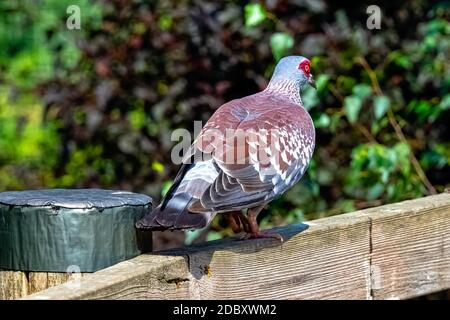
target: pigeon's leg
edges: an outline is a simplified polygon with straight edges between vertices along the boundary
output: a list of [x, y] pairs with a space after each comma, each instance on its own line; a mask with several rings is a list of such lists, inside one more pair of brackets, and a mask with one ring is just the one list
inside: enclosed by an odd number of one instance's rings
[[242, 231], [242, 228], [243, 226], [238, 215], [238, 212], [229, 212], [225, 214], [226, 217], [229, 225], [233, 231], [233, 232], [238, 233]]
[[268, 231], [260, 231], [259, 228], [257, 221], [257, 217], [260, 212], [265, 206], [266, 205], [261, 205], [263, 206], [248, 209], [247, 215], [247, 219], [249, 226], [246, 237], [247, 239], [266, 238], [273, 238], [278, 240], [282, 243], [284, 241], [282, 236], [280, 234]]
[[225, 213], [230, 226], [232, 228], [233, 232], [238, 233], [242, 231], [249, 232], [249, 226], [247, 218], [245, 217], [241, 211], [235, 211], [231, 212]]

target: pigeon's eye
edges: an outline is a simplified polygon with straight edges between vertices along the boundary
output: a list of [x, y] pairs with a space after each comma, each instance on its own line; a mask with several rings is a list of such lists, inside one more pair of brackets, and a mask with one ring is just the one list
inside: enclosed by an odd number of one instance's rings
[[300, 63], [298, 68], [304, 72], [306, 76], [309, 76], [310, 74], [310, 61], [307, 59], [305, 59]]

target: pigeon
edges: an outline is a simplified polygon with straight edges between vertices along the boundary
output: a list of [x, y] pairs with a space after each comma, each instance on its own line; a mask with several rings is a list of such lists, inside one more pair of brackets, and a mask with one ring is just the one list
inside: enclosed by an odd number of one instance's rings
[[315, 130], [312, 119], [304, 107], [300, 94], [301, 90], [308, 85], [316, 88], [311, 71], [311, 61], [301, 56], [286, 56], [277, 63], [268, 86], [261, 92], [225, 103], [209, 119], [184, 156], [180, 169], [160, 205], [135, 224], [138, 229], [163, 230], [189, 230], [200, 229], [208, 226], [216, 214], [225, 214], [234, 233], [245, 231], [245, 238], [274, 238], [284, 241], [280, 235], [269, 231], [260, 231], [257, 221], [257, 217], [270, 201], [284, 193], [301, 179], [307, 168], [313, 154], [315, 143]]

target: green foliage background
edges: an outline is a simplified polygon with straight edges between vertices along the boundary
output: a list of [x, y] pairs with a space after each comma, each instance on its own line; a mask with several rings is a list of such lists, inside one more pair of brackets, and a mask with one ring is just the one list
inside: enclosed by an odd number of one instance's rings
[[[444, 1], [391, 1], [381, 4], [382, 20], [380, 31], [366, 28], [368, 2], [298, 1], [158, 1], [18, 0], [0, 2], [0, 191], [48, 187], [87, 187], [120, 188], [149, 194], [158, 200], [178, 170], [170, 161], [171, 131], [177, 128], [193, 129], [193, 120], [207, 120], [214, 110], [226, 101], [253, 93], [264, 88], [278, 59], [287, 54], [300, 54], [310, 58], [318, 86], [318, 91], [308, 89], [301, 95], [317, 126], [317, 143], [314, 158], [304, 179], [284, 196], [276, 200], [261, 217], [263, 227], [294, 222], [348, 212], [357, 209], [426, 195], [434, 188], [440, 193], [448, 186], [450, 178], [450, 92], [450, 8]], [[67, 7], [74, 4], [81, 8], [81, 30], [67, 30]], [[231, 232], [219, 218], [211, 227], [207, 235], [211, 239]], [[187, 243], [196, 237], [196, 233], [187, 236]], [[426, 186], [426, 178], [433, 186]]]

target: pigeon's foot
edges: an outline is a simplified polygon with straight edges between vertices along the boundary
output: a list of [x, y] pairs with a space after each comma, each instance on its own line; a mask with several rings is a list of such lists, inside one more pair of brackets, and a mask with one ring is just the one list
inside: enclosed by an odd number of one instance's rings
[[229, 225], [233, 231], [234, 233], [238, 233], [242, 231], [244, 231], [249, 232], [246, 230], [249, 230], [247, 218], [243, 215], [241, 211], [236, 211], [234, 212], [230, 212], [226, 214], [225, 215], [228, 221]]
[[284, 241], [283, 237], [278, 233], [273, 232], [269, 231], [259, 231], [256, 233], [248, 233], [241, 239], [265, 239], [263, 238], [275, 239], [283, 243]]
[[262, 209], [263, 209], [265, 205], [260, 206], [255, 208], [250, 208], [247, 212], [247, 217], [243, 216], [244, 215], [239, 215], [241, 226], [242, 224], [243, 230], [247, 233], [240, 239], [254, 239], [269, 238], [276, 239], [282, 243], [285, 242], [283, 238], [280, 234], [270, 231], [260, 231], [257, 221], [257, 216]]

